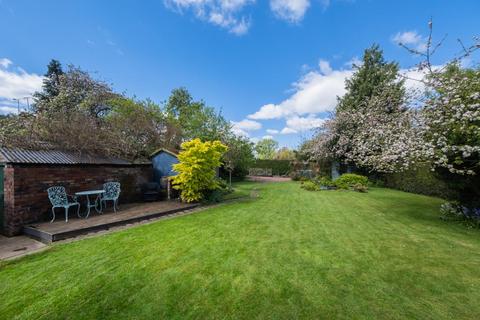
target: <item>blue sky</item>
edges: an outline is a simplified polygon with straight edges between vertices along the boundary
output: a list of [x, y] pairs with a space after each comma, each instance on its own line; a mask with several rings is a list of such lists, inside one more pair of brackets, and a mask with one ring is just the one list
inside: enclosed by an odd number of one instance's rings
[[15, 111], [16, 102], [11, 99], [27, 97], [38, 87], [50, 59], [55, 58], [66, 64], [74, 64], [113, 84], [115, 90], [160, 102], [166, 99], [173, 88], [186, 86], [194, 96], [221, 110], [226, 118], [235, 122], [236, 131], [255, 139], [272, 136], [283, 145], [294, 147], [334, 108], [336, 95], [343, 93], [343, 80], [351, 74], [350, 63], [361, 56], [364, 49], [374, 43], [381, 44], [387, 59], [399, 61], [402, 68], [408, 70], [418, 61], [394, 43], [401, 40], [421, 49], [428, 31], [427, 22], [433, 17], [435, 36], [439, 39], [448, 34], [444, 45], [435, 58], [435, 63], [441, 64], [460, 50], [456, 38], [470, 43], [473, 36], [480, 35], [480, 1], [414, 0], [265, 0], [148, 0], [142, 1], [0, 0], [0, 113]]

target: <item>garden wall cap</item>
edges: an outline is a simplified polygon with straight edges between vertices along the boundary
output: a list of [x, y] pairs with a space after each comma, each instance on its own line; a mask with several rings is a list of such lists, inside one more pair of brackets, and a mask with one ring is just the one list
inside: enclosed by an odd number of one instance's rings
[[0, 163], [27, 164], [60, 164], [65, 165], [86, 164], [109, 165], [130, 165], [135, 164], [126, 160], [115, 158], [109, 158], [94, 156], [76, 154], [76, 153], [54, 150], [30, 150], [18, 148], [12, 148], [0, 147]]

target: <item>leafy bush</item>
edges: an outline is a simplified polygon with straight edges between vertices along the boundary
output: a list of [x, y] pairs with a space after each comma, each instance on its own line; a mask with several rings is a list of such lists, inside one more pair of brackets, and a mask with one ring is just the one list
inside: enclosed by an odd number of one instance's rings
[[352, 188], [356, 185], [361, 185], [367, 187], [368, 187], [368, 178], [365, 176], [354, 174], [348, 173], [350, 174], [344, 174], [334, 181], [336, 187], [340, 189], [348, 189]]
[[301, 188], [302, 188], [308, 191], [319, 191], [320, 189], [320, 187], [314, 182], [310, 180], [306, 180], [308, 181], [303, 181], [301, 184]]
[[330, 189], [334, 188], [343, 189], [351, 189], [358, 192], [368, 192], [368, 178], [364, 176], [356, 174], [344, 174], [334, 181], [327, 177], [319, 176], [312, 180], [302, 176], [299, 177], [298, 180], [302, 181], [301, 188], [310, 191], [316, 191]]
[[315, 178], [315, 181], [318, 186], [323, 187], [330, 188], [335, 186], [335, 183], [328, 177], [317, 176], [319, 177]]
[[471, 209], [461, 205], [459, 201], [453, 201], [451, 202], [447, 202], [441, 205], [440, 210], [441, 215], [441, 219], [448, 221], [459, 221], [463, 222], [470, 227], [480, 227], [480, 208]]
[[173, 177], [173, 188], [181, 191], [181, 200], [188, 202], [192, 202], [204, 199], [205, 195], [211, 191], [220, 188], [220, 183], [216, 176], [216, 170], [221, 164], [221, 159], [223, 155], [227, 150], [227, 146], [223, 145], [220, 141], [211, 141], [203, 142], [199, 139], [195, 139], [182, 143], [181, 148], [182, 150], [178, 156], [179, 163], [174, 165], [173, 168], [179, 174]]
[[221, 202], [224, 198], [224, 196], [233, 192], [235, 190], [229, 186], [225, 180], [218, 178], [217, 177], [218, 188], [213, 190], [209, 190], [205, 192], [204, 196], [202, 201], [205, 203], [216, 203]]
[[294, 171], [289, 174], [290, 178], [294, 181], [300, 181], [301, 176], [302, 177], [299, 173], [300, 172]]
[[297, 170], [290, 172], [289, 176], [295, 181], [301, 180], [303, 179], [310, 180], [314, 179], [315, 175], [313, 171], [314, 170]]
[[368, 192], [368, 186], [358, 183], [356, 184], [352, 187], [354, 191], [355, 191], [359, 192], [364, 193]]

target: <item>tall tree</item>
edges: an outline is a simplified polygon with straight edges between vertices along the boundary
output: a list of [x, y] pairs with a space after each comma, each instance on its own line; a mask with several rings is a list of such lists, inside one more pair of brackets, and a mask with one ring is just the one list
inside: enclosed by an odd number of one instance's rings
[[34, 111], [44, 115], [48, 117], [51, 112], [60, 112], [67, 113], [71, 111], [78, 111], [87, 112], [92, 116], [99, 119], [109, 111], [108, 101], [120, 95], [114, 92], [110, 85], [103, 81], [94, 78], [88, 73], [75, 66], [68, 66], [67, 71], [60, 71], [58, 63], [54, 62], [49, 64], [49, 72], [51, 71], [50, 77], [47, 76], [42, 91], [34, 94], [35, 100], [35, 106]]
[[228, 146], [228, 152], [224, 156], [225, 169], [229, 172], [230, 176], [233, 175], [233, 176], [242, 178], [246, 176], [251, 165], [254, 161], [254, 155], [253, 151], [254, 147], [253, 143], [247, 138], [239, 136], [232, 134], [230, 138], [228, 138], [225, 144]]
[[224, 141], [232, 129], [229, 122], [225, 120], [221, 113], [216, 112], [214, 108], [209, 107], [202, 101], [194, 101], [190, 93], [184, 88], [179, 88], [173, 90], [165, 105], [165, 110], [167, 117], [181, 129], [181, 136], [184, 141], [196, 138], [199, 138], [203, 141], [212, 141], [217, 140]]
[[355, 71], [351, 78], [346, 80], [346, 94], [338, 99], [338, 103], [334, 117], [325, 124], [321, 129], [311, 145], [311, 152], [318, 158], [325, 157], [355, 165], [371, 171], [389, 172], [406, 169], [411, 163], [414, 148], [412, 146], [419, 143], [416, 132], [412, 128], [413, 114], [406, 108], [404, 82], [399, 76], [399, 68], [397, 63], [384, 61], [383, 53], [377, 45], [373, 46], [365, 50], [361, 65], [355, 66]]
[[275, 157], [276, 160], [294, 160], [296, 155], [295, 156], [295, 152], [287, 147], [282, 147], [276, 152]]
[[424, 134], [425, 144], [424, 152], [427, 159], [431, 160], [432, 166], [439, 176], [458, 190], [459, 200], [463, 205], [473, 208], [480, 208], [480, 68], [464, 69], [457, 63], [451, 63], [443, 70], [430, 73], [428, 79], [430, 93], [422, 110], [423, 122], [422, 130]]
[[148, 159], [151, 153], [161, 146], [171, 148], [176, 145], [171, 140], [170, 133], [175, 131], [171, 127], [159, 105], [149, 100], [138, 100], [124, 97], [120, 97], [110, 101], [111, 110], [105, 118], [105, 124], [108, 128], [110, 144], [105, 147], [110, 149], [110, 153], [119, 156], [125, 157], [129, 159]]
[[47, 71], [45, 75], [43, 80], [42, 91], [34, 93], [35, 105], [39, 102], [43, 103], [58, 95], [59, 94], [60, 78], [64, 73], [61, 64], [58, 60], [52, 59], [49, 63], [47, 67]]
[[272, 139], [263, 139], [259, 141], [258, 141], [255, 146], [255, 151], [258, 159], [264, 160], [265, 159], [273, 159], [275, 156], [276, 151], [278, 147], [278, 142]]
[[384, 60], [383, 52], [378, 45], [375, 44], [365, 50], [363, 56], [361, 64], [353, 66], [354, 72], [351, 78], [345, 81], [346, 94], [338, 99], [338, 104], [336, 108], [336, 112], [340, 112], [350, 110], [357, 110], [365, 106], [369, 99], [376, 95], [381, 95], [385, 90], [385, 88], [389, 88], [393, 105], [397, 104], [402, 102], [405, 94], [404, 81], [399, 79], [398, 75], [399, 69], [398, 63], [394, 62], [388, 62]]

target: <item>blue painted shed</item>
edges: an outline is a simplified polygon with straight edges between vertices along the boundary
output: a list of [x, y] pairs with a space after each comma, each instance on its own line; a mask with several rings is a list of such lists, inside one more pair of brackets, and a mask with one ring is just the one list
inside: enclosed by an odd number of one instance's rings
[[173, 169], [173, 165], [179, 162], [178, 159], [177, 154], [169, 150], [161, 148], [163, 149], [159, 149], [152, 154], [151, 157], [153, 167], [154, 177], [154, 181], [158, 182], [164, 177], [173, 176], [178, 174]]

